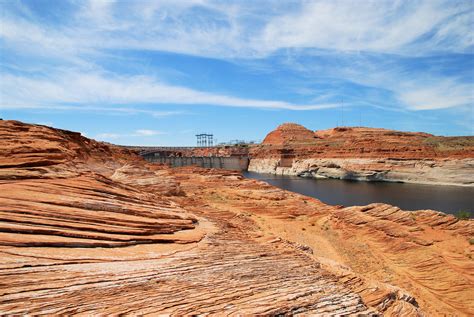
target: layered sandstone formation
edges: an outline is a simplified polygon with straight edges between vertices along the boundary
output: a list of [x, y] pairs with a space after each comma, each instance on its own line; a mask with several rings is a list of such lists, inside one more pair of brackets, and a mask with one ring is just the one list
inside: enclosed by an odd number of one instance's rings
[[319, 178], [332, 178], [371, 181], [383, 181], [474, 186], [474, 137], [439, 137], [424, 133], [413, 133], [371, 128], [347, 127], [313, 132], [299, 125], [293, 124], [283, 124], [267, 135], [262, 144], [252, 149], [249, 171]]
[[202, 314], [323, 314], [327, 315], [372, 314], [417, 316], [424, 315], [474, 315], [472, 293], [474, 286], [473, 223], [432, 211], [408, 212], [383, 204], [345, 208], [326, 205], [315, 199], [284, 191], [255, 180], [245, 179], [236, 172], [191, 167], [176, 169], [146, 163], [131, 152], [84, 138], [77, 133], [11, 121], [0, 121], [0, 314], [136, 314], [166, 314], [179, 315]]
[[[223, 177], [221, 173], [188, 168], [178, 170], [177, 175], [185, 191], [196, 191], [199, 195], [183, 199], [194, 205], [198, 200], [205, 201], [209, 208], [222, 214], [230, 213], [234, 221], [245, 221], [245, 230], [254, 229], [256, 241], [292, 247], [306, 254], [323, 269], [332, 274], [347, 287], [361, 296], [362, 300], [381, 314], [389, 316], [444, 315], [473, 315], [474, 306], [471, 300], [474, 289], [474, 220], [457, 220], [453, 216], [430, 210], [416, 211], [403, 211], [396, 207], [384, 204], [375, 204], [345, 208], [327, 205], [316, 199], [281, 190], [259, 181], [251, 179], [239, 179], [239, 175]], [[240, 229], [242, 225], [231, 224]]]

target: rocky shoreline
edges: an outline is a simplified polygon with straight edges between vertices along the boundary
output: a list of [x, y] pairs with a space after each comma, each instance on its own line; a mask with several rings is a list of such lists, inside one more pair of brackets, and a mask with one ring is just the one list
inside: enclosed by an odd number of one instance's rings
[[300, 125], [288, 123], [280, 126], [275, 130], [269, 133], [261, 144], [250, 149], [251, 158], [248, 170], [252, 172], [319, 178], [328, 178], [367, 181], [379, 181], [474, 187], [474, 137], [441, 137], [428, 134], [359, 127], [348, 127], [317, 131], [313, 132]]
[[313, 159], [295, 159], [290, 167], [284, 167], [280, 166], [281, 162], [280, 158], [272, 158], [266, 159], [254, 158], [250, 160], [248, 171], [260, 173], [266, 173], [280, 175], [288, 175], [321, 179], [329, 178], [336, 179], [364, 181], [378, 181], [411, 183], [437, 185], [446, 185], [474, 187], [474, 159], [450, 159], [438, 160], [426, 159], [422, 160], [380, 159], [357, 159], [335, 158]]

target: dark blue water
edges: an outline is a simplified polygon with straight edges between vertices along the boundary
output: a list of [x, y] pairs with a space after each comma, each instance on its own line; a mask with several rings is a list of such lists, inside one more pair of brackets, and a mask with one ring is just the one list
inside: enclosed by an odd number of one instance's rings
[[431, 185], [379, 182], [365, 182], [330, 179], [318, 179], [302, 178], [295, 176], [286, 176], [267, 174], [262, 174], [251, 172], [244, 172], [245, 177], [261, 180], [280, 188], [316, 198], [328, 204], [349, 206], [356, 205], [365, 205], [376, 202], [387, 203], [408, 210], [431, 209], [448, 213], [455, 214], [461, 210], [471, 212], [471, 218], [474, 214], [474, 188], [470, 187]]

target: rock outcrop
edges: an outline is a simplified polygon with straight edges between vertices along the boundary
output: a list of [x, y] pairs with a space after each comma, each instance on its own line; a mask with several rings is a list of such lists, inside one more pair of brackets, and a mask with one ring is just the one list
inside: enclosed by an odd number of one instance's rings
[[316, 261], [321, 268], [332, 274], [352, 291], [360, 295], [363, 301], [378, 312], [388, 316], [410, 315], [472, 315], [474, 307], [470, 299], [473, 288], [474, 247], [472, 240], [474, 233], [474, 220], [459, 220], [453, 216], [430, 210], [416, 211], [403, 211], [396, 207], [384, 204], [375, 204], [345, 208], [327, 205], [316, 199], [278, 189], [263, 182], [251, 179], [243, 179], [237, 174], [191, 168], [183, 168], [175, 171], [184, 191], [197, 193], [191, 196], [178, 198], [186, 205], [198, 205], [204, 202], [208, 209], [223, 215], [230, 212], [231, 222], [227, 230], [239, 229], [251, 233], [255, 240], [281, 247], [289, 247]]
[[175, 169], [147, 163], [129, 151], [87, 139], [76, 133], [12, 121], [0, 121], [0, 311], [1, 315], [30, 314], [66, 315], [81, 314], [163, 314], [180, 315], [203, 314], [287, 314], [421, 316], [425, 315], [473, 315], [472, 290], [474, 286], [473, 265], [473, 220], [464, 221], [433, 211], [408, 212], [383, 204], [345, 208], [326, 205], [315, 199], [284, 191], [259, 181], [241, 178], [240, 173], [191, 167]]
[[[121, 149], [112, 147], [84, 138], [80, 134], [36, 125], [28, 125], [13, 121], [2, 121], [0, 127], [0, 202], [0, 211], [2, 215], [0, 229], [0, 245], [23, 247], [68, 247], [72, 248], [105, 247], [113, 247], [160, 243], [182, 243], [199, 241], [200, 236], [192, 233], [198, 221], [194, 216], [171, 204], [165, 200], [160, 200], [161, 196], [177, 191], [177, 183], [142, 165], [138, 172], [133, 170], [133, 180], [126, 178], [122, 182], [115, 181], [125, 169], [130, 169], [132, 164], [141, 163], [141, 159]], [[143, 185], [149, 186], [154, 190], [149, 192], [141, 190]], [[144, 175], [154, 181], [143, 183]]]
[[312, 131], [300, 125], [292, 123], [285, 123], [277, 127], [277, 129], [269, 133], [265, 138], [262, 143], [266, 145], [268, 144], [273, 145], [288, 145], [299, 144], [297, 145], [312, 144], [316, 137]]
[[371, 128], [341, 128], [312, 132], [301, 126], [290, 124], [283, 124], [268, 135], [261, 145], [252, 148], [249, 171], [320, 178], [332, 178], [371, 181], [385, 181], [451, 185], [474, 186], [474, 137], [439, 137], [424, 133], [413, 133]]

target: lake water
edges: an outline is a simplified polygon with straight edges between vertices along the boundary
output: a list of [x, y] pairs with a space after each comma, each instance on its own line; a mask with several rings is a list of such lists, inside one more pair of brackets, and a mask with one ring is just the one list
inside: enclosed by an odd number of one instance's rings
[[269, 174], [262, 174], [251, 172], [245, 172], [244, 177], [261, 180], [280, 188], [316, 198], [328, 204], [349, 206], [356, 205], [365, 205], [377, 202], [387, 203], [401, 208], [405, 210], [431, 209], [453, 214], [461, 210], [471, 212], [471, 218], [474, 214], [474, 188], [470, 187], [447, 186], [381, 182], [373, 182], [351, 181], [332, 179], [319, 179], [303, 178], [295, 176], [285, 176]]

